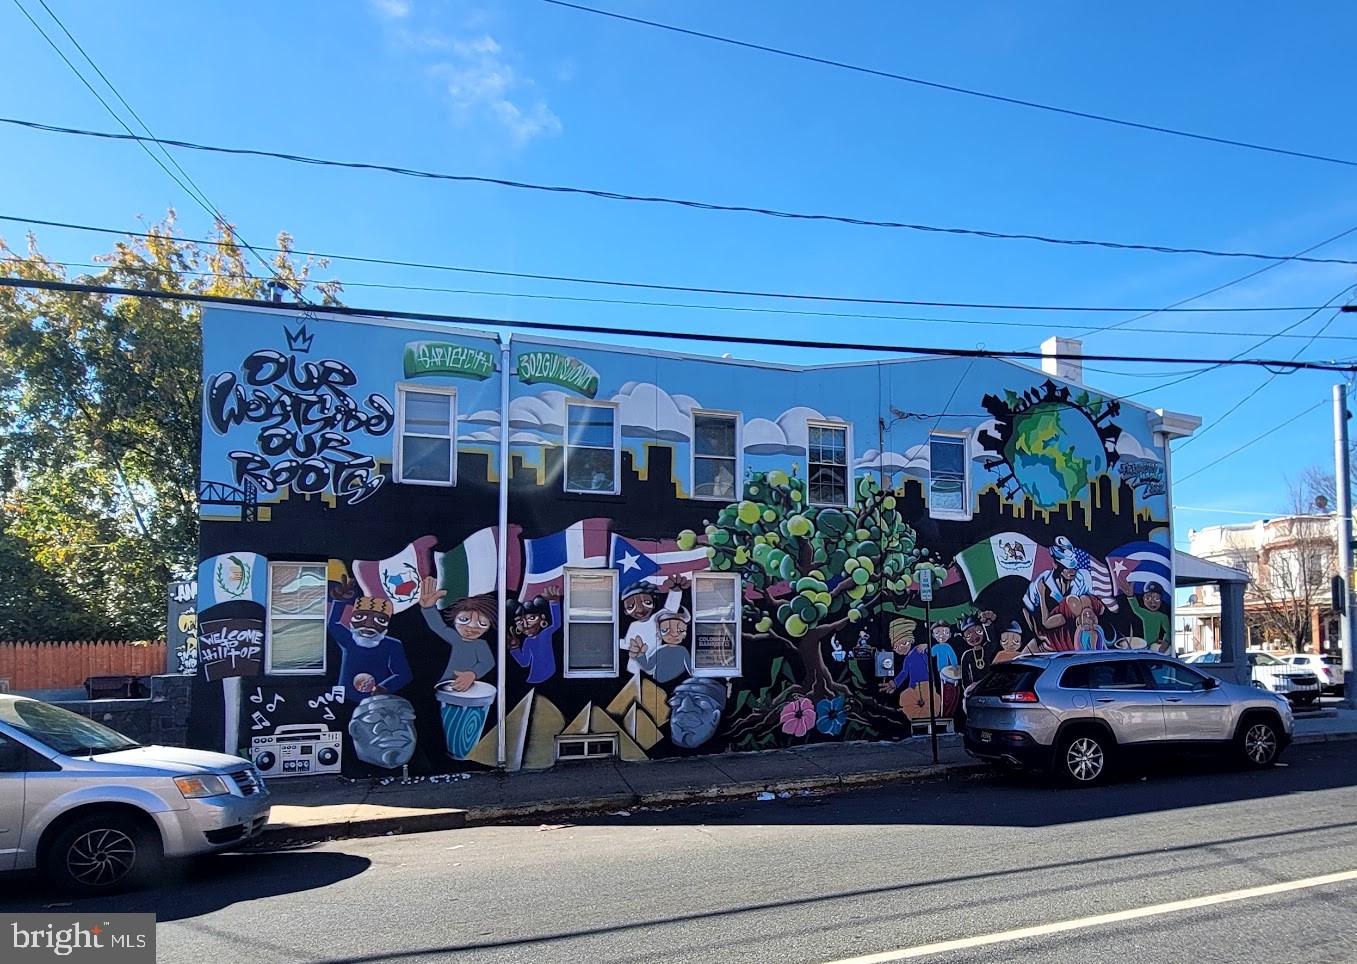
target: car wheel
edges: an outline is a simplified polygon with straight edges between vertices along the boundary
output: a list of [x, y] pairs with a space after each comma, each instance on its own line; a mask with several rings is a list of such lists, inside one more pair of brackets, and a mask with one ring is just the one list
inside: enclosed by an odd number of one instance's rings
[[1110, 741], [1101, 733], [1086, 730], [1072, 733], [1060, 742], [1055, 761], [1057, 774], [1070, 785], [1083, 787], [1094, 786], [1105, 780], [1109, 769]]
[[85, 894], [104, 894], [127, 888], [150, 878], [161, 861], [161, 846], [157, 835], [129, 816], [113, 812], [105, 814], [96, 813], [78, 819], [61, 831], [47, 851], [45, 869], [48, 876], [57, 887], [70, 892]]
[[1275, 764], [1280, 754], [1281, 745], [1279, 729], [1275, 723], [1266, 719], [1255, 718], [1244, 721], [1238, 738], [1240, 754], [1246, 765], [1253, 768], [1266, 768]]

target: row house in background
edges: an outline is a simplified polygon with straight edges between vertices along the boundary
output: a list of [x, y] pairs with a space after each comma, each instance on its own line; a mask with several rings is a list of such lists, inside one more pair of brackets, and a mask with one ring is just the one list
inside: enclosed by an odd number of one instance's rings
[[[1340, 618], [1333, 610], [1330, 584], [1337, 566], [1337, 525], [1332, 513], [1295, 515], [1188, 530], [1190, 554], [1248, 573], [1251, 582], [1244, 595], [1245, 640], [1248, 646], [1280, 652], [1307, 652], [1337, 655], [1341, 653]], [[1178, 609], [1178, 645], [1184, 651], [1216, 649], [1220, 636], [1221, 602], [1218, 588], [1210, 584], [1197, 588]]]
[[[991, 665], [1031, 651], [1172, 646], [1173, 567], [1165, 444], [1196, 422], [1119, 401], [1081, 385], [1078, 362], [1049, 373], [993, 358], [918, 358], [797, 366], [488, 333], [368, 316], [205, 307], [202, 514], [193, 739], [250, 756], [269, 774], [445, 773], [485, 767], [538, 768], [599, 755], [631, 760], [831, 741], [905, 738], [954, 717], [962, 691]], [[925, 569], [937, 588], [927, 609], [918, 590]]]

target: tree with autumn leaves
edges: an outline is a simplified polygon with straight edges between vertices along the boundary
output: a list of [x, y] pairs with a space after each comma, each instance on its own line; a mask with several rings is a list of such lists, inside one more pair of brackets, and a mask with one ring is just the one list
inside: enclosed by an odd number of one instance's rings
[[[825, 659], [826, 646], [837, 632], [874, 616], [883, 602], [904, 603], [916, 589], [919, 569], [932, 568], [939, 579], [944, 573], [917, 544], [916, 534], [899, 511], [895, 494], [867, 475], [854, 480], [854, 504], [844, 508], [810, 505], [806, 480], [780, 470], [753, 473], [746, 482], [743, 500], [724, 507], [704, 528], [712, 571], [741, 573], [745, 593], [743, 603], [746, 642], [776, 643], [801, 666], [794, 685], [779, 693], [776, 705], [751, 706], [751, 713], [732, 728], [732, 740], [777, 730], [779, 713], [788, 700], [804, 697], [813, 701], [841, 699], [847, 719], [875, 732], [882, 723], [899, 723], [881, 706], [835, 678]], [[680, 545], [696, 545], [697, 534], [689, 530], [680, 535]]]

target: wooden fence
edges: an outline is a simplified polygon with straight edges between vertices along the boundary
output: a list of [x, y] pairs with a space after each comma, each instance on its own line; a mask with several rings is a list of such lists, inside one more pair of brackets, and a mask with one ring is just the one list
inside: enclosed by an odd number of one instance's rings
[[166, 673], [166, 647], [164, 642], [89, 641], [0, 641], [0, 681], [8, 680], [9, 691], [82, 687], [88, 677], [126, 675], [145, 676]]

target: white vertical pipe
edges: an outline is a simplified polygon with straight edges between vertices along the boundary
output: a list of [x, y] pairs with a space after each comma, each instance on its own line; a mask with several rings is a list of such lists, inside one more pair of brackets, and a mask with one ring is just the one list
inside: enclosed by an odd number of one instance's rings
[[506, 741], [505, 724], [506, 718], [507, 602], [507, 580], [509, 525], [509, 417], [511, 350], [509, 341], [501, 343], [500, 392], [497, 556], [497, 680], [497, 733], [496, 756], [497, 766], [503, 769], [506, 764]]

